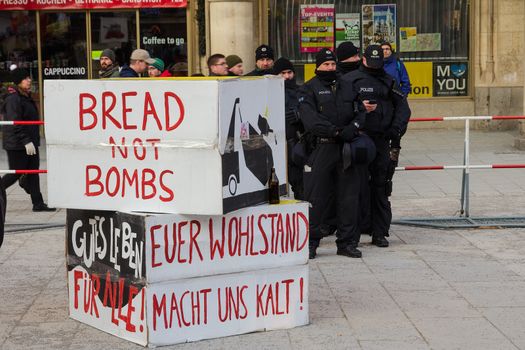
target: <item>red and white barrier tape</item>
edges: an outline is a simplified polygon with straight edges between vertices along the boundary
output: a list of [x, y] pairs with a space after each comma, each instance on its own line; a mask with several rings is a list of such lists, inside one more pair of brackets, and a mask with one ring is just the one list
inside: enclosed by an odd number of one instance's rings
[[43, 125], [44, 123], [44, 121], [40, 121], [42, 120], [38, 121], [0, 121], [0, 125]]
[[0, 170], [0, 174], [36, 174], [47, 173], [47, 170], [43, 169], [37, 169], [35, 170]]
[[525, 119], [525, 116], [452, 116], [450, 117], [444, 117], [422, 118], [412, 118], [408, 121], [413, 122], [418, 122], [439, 121], [447, 121], [470, 120], [520, 120]]
[[[467, 169], [467, 166], [463, 165], [431, 165], [429, 166], [414, 166], [396, 167], [396, 171], [403, 171], [426, 170], [440, 170], [455, 169], [453, 170], [462, 169]], [[525, 164], [494, 164], [490, 165], [469, 165], [468, 168], [471, 169], [508, 169], [521, 168], [525, 168]]]

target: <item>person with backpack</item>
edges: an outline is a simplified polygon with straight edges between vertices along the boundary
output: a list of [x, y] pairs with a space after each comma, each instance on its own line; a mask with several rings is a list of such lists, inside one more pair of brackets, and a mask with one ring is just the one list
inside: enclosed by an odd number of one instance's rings
[[384, 42], [380, 45], [384, 56], [384, 69], [387, 74], [394, 78], [396, 84], [396, 88], [402, 92], [406, 96], [410, 93], [411, 89], [411, 85], [408, 73], [405, 66], [402, 61], [397, 58], [393, 51], [390, 42]]

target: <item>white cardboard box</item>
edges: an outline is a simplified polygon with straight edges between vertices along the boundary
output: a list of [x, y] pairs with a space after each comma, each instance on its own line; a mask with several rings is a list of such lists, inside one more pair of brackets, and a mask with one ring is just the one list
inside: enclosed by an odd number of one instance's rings
[[264, 77], [251, 79], [207, 80], [154, 79], [120, 80], [46, 80], [44, 88], [47, 151], [49, 204], [56, 207], [101, 210], [140, 211], [187, 214], [220, 215], [241, 208], [264, 202], [267, 198], [267, 185], [271, 167], [275, 167], [284, 194], [286, 179], [284, 102], [284, 84], [281, 78]]
[[196, 216], [172, 214], [123, 213], [113, 211], [67, 210], [66, 260], [68, 272], [69, 308], [71, 317], [107, 332], [143, 345], [164, 345], [263, 330], [290, 328], [308, 323], [308, 204], [303, 202], [290, 201], [277, 205], [262, 205], [238, 210], [222, 216]]

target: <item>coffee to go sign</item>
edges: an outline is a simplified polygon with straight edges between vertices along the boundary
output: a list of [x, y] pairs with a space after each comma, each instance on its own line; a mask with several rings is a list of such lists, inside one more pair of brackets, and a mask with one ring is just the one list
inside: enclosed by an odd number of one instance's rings
[[140, 8], [146, 8], [150, 7], [161, 8], [185, 8], [187, 5], [187, 0], [0, 0], [0, 10], [74, 10], [97, 9]]
[[218, 215], [267, 200], [267, 189], [271, 168], [275, 168], [283, 192], [286, 181], [284, 115], [284, 85], [281, 79], [268, 77], [255, 79], [209, 80], [76, 80], [45, 80], [45, 103], [49, 201], [53, 205], [64, 208], [141, 211], [186, 214]]

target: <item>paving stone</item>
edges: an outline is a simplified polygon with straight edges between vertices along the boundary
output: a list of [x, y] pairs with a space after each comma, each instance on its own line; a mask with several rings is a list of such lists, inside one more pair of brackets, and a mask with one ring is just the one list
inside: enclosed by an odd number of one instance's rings
[[517, 348], [502, 334], [496, 329], [484, 318], [427, 318], [414, 320], [415, 324], [432, 349], [441, 349], [445, 350], [456, 349], [475, 349], [479, 350], [483, 349], [490, 350], [497, 349], [501, 350], [508, 349], [516, 350]]

